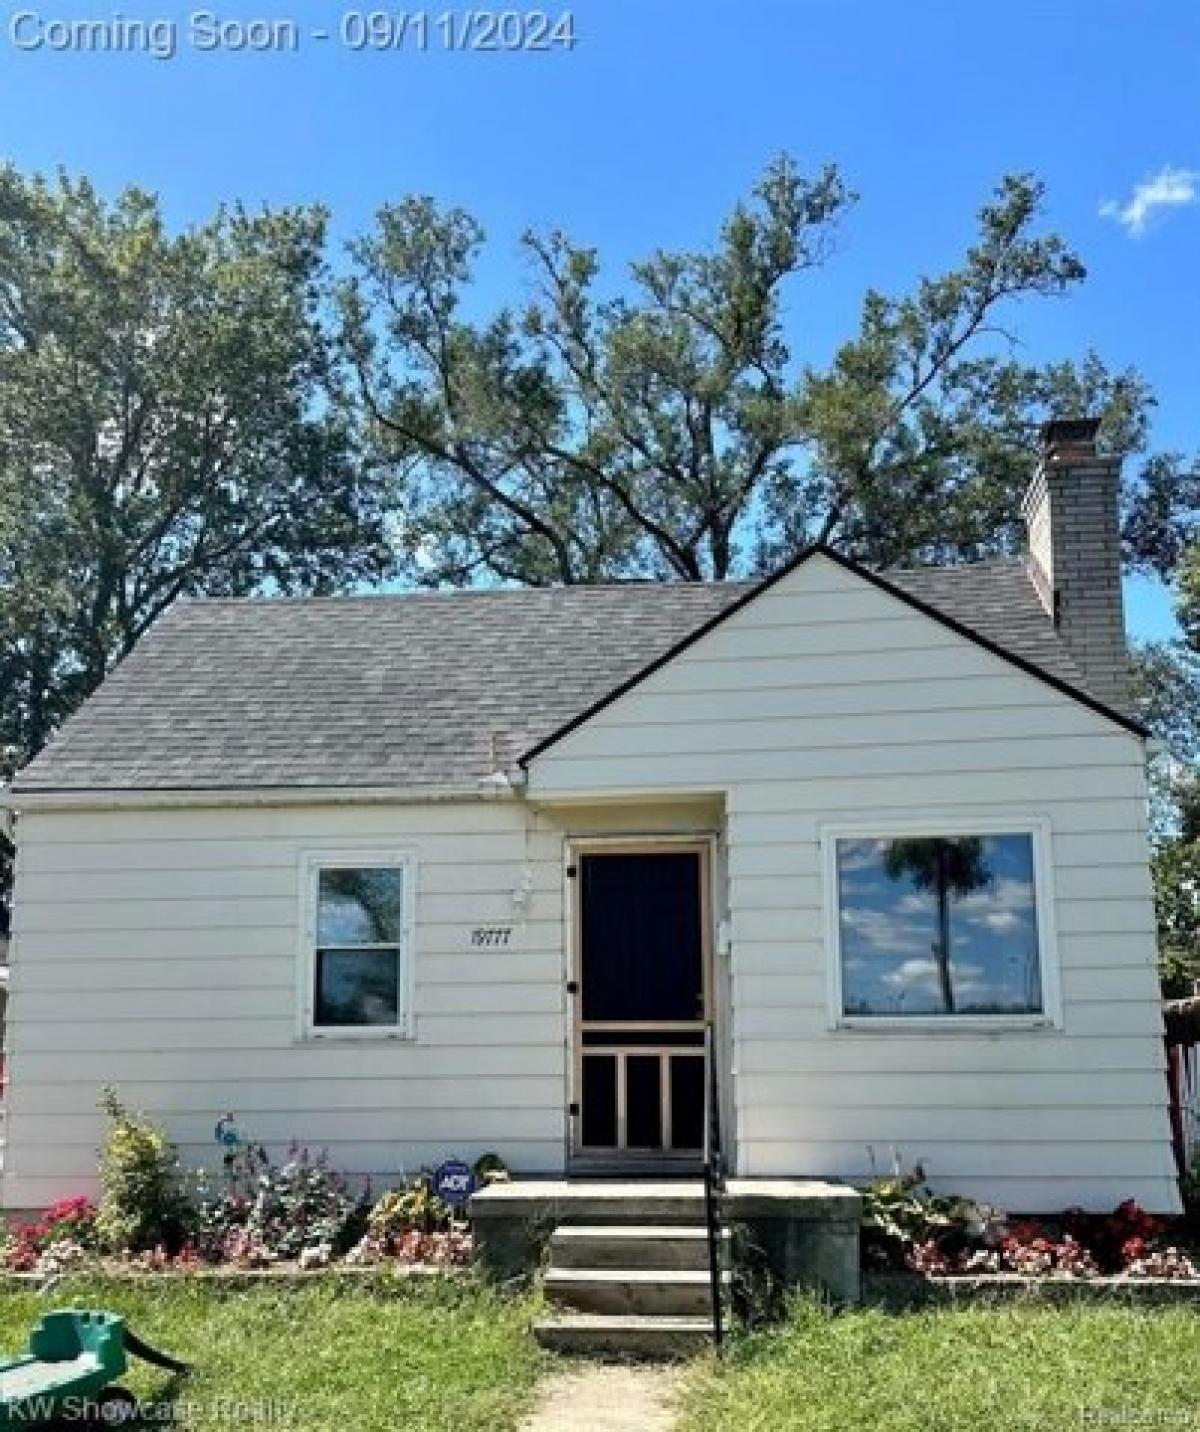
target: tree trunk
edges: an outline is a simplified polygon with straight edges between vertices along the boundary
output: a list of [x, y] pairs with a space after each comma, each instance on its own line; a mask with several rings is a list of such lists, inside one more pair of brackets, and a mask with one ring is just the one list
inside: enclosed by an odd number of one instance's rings
[[939, 844], [936, 855], [937, 869], [938, 938], [935, 950], [940, 988], [945, 1012], [951, 1014], [955, 1012], [955, 1005], [950, 966], [950, 909], [945, 847]]

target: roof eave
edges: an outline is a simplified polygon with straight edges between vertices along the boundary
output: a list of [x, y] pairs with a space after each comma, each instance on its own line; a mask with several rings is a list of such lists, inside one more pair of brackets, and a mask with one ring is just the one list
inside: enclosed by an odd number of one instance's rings
[[485, 782], [470, 786], [412, 787], [382, 786], [313, 786], [159, 787], [83, 788], [49, 787], [9, 790], [3, 794], [0, 804], [16, 812], [233, 807], [254, 808], [309, 805], [378, 804], [411, 805], [490, 802], [520, 799], [524, 783], [513, 781], [505, 788]]

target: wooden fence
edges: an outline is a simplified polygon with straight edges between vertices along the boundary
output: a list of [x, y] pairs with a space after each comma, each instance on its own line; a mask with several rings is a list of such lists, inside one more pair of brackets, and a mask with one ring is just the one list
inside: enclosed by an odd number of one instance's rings
[[1188, 999], [1168, 1001], [1165, 1006], [1165, 1019], [1172, 1130], [1175, 1153], [1181, 1176], [1190, 1168], [1200, 1149], [1200, 996]]

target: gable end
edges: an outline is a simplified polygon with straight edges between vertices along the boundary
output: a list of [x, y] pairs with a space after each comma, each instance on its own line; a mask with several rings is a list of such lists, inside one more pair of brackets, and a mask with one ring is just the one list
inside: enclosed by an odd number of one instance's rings
[[1080, 687], [1058, 677], [961, 622], [824, 543], [816, 543], [803, 550], [790, 561], [593, 704], [569, 720], [519, 757], [519, 764], [524, 770], [537, 758], [656, 673], [813, 558], [819, 555], [944, 627], [1144, 740], [1150, 734], [1144, 724], [1095, 698]]

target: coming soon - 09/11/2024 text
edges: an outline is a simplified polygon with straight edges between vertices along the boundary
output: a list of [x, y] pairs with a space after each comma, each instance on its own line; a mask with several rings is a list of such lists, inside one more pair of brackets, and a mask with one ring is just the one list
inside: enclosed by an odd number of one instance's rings
[[160, 60], [172, 59], [185, 49], [200, 53], [289, 53], [312, 47], [335, 45], [357, 53], [547, 53], [571, 51], [578, 43], [576, 12], [570, 9], [554, 10], [509, 8], [419, 9], [351, 8], [339, 12], [331, 21], [310, 22], [288, 17], [231, 17], [200, 8], [183, 17], [111, 15], [85, 18], [50, 16], [31, 8], [17, 8], [8, 17], [6, 29], [9, 46], [20, 53], [145, 55]]

